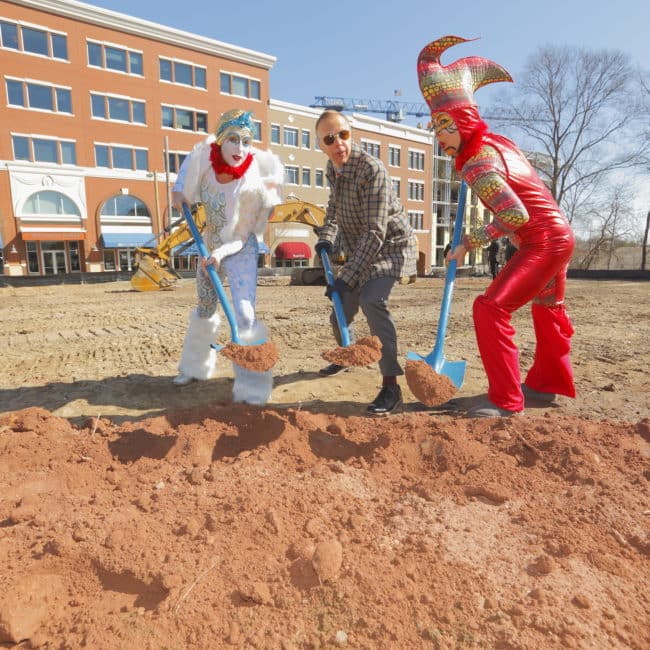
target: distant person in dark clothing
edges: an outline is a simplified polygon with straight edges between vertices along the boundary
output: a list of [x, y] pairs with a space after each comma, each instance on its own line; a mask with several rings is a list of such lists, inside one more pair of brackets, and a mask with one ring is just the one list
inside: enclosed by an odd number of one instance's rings
[[505, 262], [509, 261], [517, 250], [517, 247], [511, 242], [509, 238], [505, 238]]
[[488, 261], [491, 275], [493, 280], [497, 277], [499, 270], [499, 255], [500, 247], [498, 239], [493, 239], [487, 249], [488, 253]]
[[448, 253], [451, 249], [451, 242], [448, 242], [443, 251], [443, 259], [446, 267], [447, 264], [446, 257]]

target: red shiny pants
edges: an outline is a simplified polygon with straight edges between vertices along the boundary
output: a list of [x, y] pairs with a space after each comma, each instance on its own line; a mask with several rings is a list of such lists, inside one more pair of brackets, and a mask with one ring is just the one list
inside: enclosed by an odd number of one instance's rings
[[566, 273], [574, 245], [570, 232], [564, 232], [541, 243], [522, 245], [483, 294], [474, 301], [473, 312], [475, 330], [479, 350], [489, 383], [488, 398], [498, 407], [517, 412], [525, 408], [520, 377], [519, 352], [514, 340], [515, 330], [511, 323], [511, 314], [524, 305], [532, 301], [532, 314], [536, 339], [536, 346], [534, 362], [525, 380], [526, 385], [535, 390], [575, 397], [572, 367], [569, 359], [571, 338], [574, 330], [563, 303], [566, 283]]

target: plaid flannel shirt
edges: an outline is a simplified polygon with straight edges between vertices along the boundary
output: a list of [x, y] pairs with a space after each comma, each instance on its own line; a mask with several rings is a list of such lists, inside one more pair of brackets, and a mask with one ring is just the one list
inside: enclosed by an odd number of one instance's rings
[[339, 276], [351, 287], [358, 287], [373, 278], [414, 276], [416, 272], [417, 242], [402, 205], [394, 191], [387, 171], [382, 162], [362, 150], [358, 145], [353, 143], [350, 156], [340, 172], [336, 173], [331, 161], [327, 165], [327, 176], [331, 187], [325, 223], [319, 230], [319, 239], [333, 243], [339, 230], [341, 248], [347, 257]]

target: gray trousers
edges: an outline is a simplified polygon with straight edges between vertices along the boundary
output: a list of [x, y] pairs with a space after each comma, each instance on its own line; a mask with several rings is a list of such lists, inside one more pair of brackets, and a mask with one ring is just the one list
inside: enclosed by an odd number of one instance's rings
[[[366, 318], [371, 335], [377, 336], [382, 344], [382, 355], [379, 361], [379, 366], [382, 376], [395, 376], [404, 374], [403, 370], [398, 361], [397, 352], [397, 336], [394, 322], [388, 308], [388, 298], [397, 279], [390, 277], [371, 279], [359, 287], [343, 293], [342, 298], [343, 310], [348, 327], [351, 342], [354, 342], [354, 334], [351, 326], [360, 306]], [[339, 345], [341, 345], [341, 338], [334, 310], [331, 311], [330, 321], [334, 335]]]

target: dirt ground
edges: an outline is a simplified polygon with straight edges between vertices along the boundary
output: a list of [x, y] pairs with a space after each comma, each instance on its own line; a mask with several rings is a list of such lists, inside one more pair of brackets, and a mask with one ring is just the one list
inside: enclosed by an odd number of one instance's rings
[[[648, 648], [650, 599], [650, 302], [647, 282], [569, 280], [567, 304], [576, 328], [573, 358], [579, 398], [560, 398], [551, 406], [528, 404], [523, 417], [476, 420], [419, 405], [402, 379], [404, 411], [387, 417], [366, 418], [364, 409], [380, 389], [377, 364], [321, 379], [322, 353], [335, 347], [327, 325], [328, 305], [321, 286], [301, 287], [261, 278], [257, 306], [280, 351], [271, 403], [262, 407], [231, 403], [232, 367], [224, 358], [218, 378], [176, 389], [172, 383], [195, 287], [188, 278], [173, 292], [135, 293], [127, 282], [0, 289], [0, 646], [13, 648], [174, 649], [255, 648], [289, 650], [345, 647], [370, 649], [469, 648]], [[400, 338], [400, 351], [432, 351], [444, 280], [420, 278], [415, 285], [397, 287], [391, 305]], [[487, 283], [486, 278], [458, 278], [444, 355], [450, 360], [467, 359], [466, 380], [458, 397], [469, 406], [487, 390], [471, 324], [471, 302]], [[531, 364], [534, 343], [528, 308], [514, 317], [524, 370]], [[361, 320], [356, 336], [369, 334]]]

